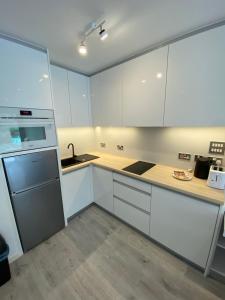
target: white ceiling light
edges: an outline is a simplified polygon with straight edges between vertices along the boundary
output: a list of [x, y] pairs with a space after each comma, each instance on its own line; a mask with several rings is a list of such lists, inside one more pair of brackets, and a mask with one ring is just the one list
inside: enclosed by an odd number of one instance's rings
[[106, 30], [101, 27], [103, 26], [100, 26], [100, 33], [99, 31], [100, 38], [102, 41], [106, 39], [108, 36], [108, 34]]
[[102, 41], [106, 39], [108, 36], [108, 32], [103, 28], [103, 24], [105, 24], [105, 20], [97, 20], [99, 21], [92, 22], [89, 27], [83, 35], [83, 38], [79, 46], [78, 50], [80, 54], [84, 56], [86, 55], [88, 51], [87, 52], [87, 47], [85, 44], [85, 42], [90, 35], [98, 29], [100, 29], [99, 34], [100, 38]]
[[87, 55], [87, 48], [83, 40], [80, 44], [79, 48], [78, 49], [79, 53], [84, 56]]

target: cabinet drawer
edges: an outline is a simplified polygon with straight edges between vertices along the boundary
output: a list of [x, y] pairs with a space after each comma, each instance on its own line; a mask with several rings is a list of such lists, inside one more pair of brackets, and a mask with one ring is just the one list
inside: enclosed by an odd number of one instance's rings
[[150, 212], [150, 204], [151, 196], [145, 192], [139, 191], [136, 189], [123, 184], [123, 183], [118, 182], [114, 181], [113, 188], [114, 186], [114, 195], [119, 198], [128, 202], [135, 206], [144, 210]]
[[132, 178], [131, 177], [122, 175], [117, 173], [113, 173], [113, 177], [114, 181], [117, 181], [125, 184], [140, 190], [145, 192], [151, 194], [151, 184], [149, 184], [145, 182]]
[[115, 215], [129, 224], [148, 235], [149, 235], [150, 215], [127, 204], [114, 197], [114, 211]]

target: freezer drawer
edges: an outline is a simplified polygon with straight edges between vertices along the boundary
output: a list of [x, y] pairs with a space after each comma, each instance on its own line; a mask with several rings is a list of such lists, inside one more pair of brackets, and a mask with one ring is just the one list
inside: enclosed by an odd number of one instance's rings
[[62, 203], [60, 183], [58, 179], [51, 182], [30, 190], [17, 194], [13, 195], [11, 199], [18, 229], [22, 245], [24, 252], [25, 252], [47, 239], [55, 233], [62, 229], [64, 226], [64, 217]]
[[59, 177], [59, 175], [56, 150], [48, 150], [34, 153], [5, 158], [3, 160], [7, 176], [10, 192], [11, 194], [14, 193], [26, 190], [32, 187], [37, 186], [43, 183], [48, 181]]

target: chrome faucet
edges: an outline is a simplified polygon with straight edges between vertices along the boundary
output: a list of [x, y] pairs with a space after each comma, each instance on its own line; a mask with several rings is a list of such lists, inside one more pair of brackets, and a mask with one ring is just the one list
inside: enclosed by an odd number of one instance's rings
[[68, 144], [67, 148], [69, 149], [71, 145], [72, 149], [72, 157], [73, 157], [77, 156], [75, 154], [74, 145], [75, 144], [72, 143]]

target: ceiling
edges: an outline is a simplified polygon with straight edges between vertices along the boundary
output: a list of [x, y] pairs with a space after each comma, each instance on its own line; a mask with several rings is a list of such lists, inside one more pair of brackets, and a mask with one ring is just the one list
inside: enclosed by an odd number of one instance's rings
[[[225, 0], [15, 0], [0, 0], [0, 31], [6, 33], [16, 35], [28, 41], [36, 43], [48, 48], [50, 53], [50, 59], [59, 64], [84, 73], [89, 75], [97, 71], [121, 61], [146, 49], [156, 44], [206, 25], [225, 19]], [[106, 20], [106, 27], [110, 34], [107, 40], [103, 42], [99, 40], [97, 33], [93, 34], [88, 40], [88, 56], [82, 57], [78, 54], [77, 50], [82, 32], [84, 32], [90, 22], [99, 18], [102, 17]]]

